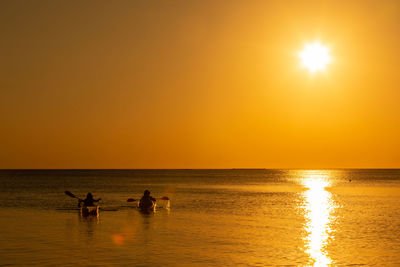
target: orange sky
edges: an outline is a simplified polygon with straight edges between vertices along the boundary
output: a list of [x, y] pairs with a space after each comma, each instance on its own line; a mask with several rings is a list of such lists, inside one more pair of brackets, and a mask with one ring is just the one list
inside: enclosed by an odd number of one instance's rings
[[[0, 1], [0, 123], [0, 168], [262, 168], [371, 168], [400, 167], [400, 1], [394, 1], [94, 1], [10, 1]], [[306, 43], [315, 40], [329, 46], [333, 60], [325, 72], [312, 75], [300, 67], [298, 53]]]

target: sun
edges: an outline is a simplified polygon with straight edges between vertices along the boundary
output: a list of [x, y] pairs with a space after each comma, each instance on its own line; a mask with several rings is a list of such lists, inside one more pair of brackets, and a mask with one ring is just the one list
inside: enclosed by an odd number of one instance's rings
[[312, 73], [325, 70], [326, 66], [330, 63], [332, 59], [328, 47], [324, 46], [317, 42], [315, 42], [310, 44], [306, 44], [305, 48], [299, 53], [299, 58], [300, 56], [302, 66], [306, 68]]

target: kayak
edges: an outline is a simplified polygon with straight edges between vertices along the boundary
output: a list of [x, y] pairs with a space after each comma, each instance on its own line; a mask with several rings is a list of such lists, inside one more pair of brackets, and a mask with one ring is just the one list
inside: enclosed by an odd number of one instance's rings
[[81, 216], [99, 216], [99, 206], [83, 206], [80, 208], [80, 212]]
[[156, 203], [156, 202], [149, 199], [145, 199], [147, 200], [143, 200], [139, 201], [138, 206], [139, 210], [143, 212], [155, 212], [157, 204]]

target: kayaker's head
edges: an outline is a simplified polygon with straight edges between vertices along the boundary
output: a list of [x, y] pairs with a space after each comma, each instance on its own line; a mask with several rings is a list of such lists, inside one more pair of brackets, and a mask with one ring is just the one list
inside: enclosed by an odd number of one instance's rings
[[88, 193], [86, 198], [89, 199], [93, 199], [93, 197], [91, 193], [90, 192]]
[[144, 196], [149, 196], [150, 195], [150, 191], [149, 190], [145, 190], [144, 192]]

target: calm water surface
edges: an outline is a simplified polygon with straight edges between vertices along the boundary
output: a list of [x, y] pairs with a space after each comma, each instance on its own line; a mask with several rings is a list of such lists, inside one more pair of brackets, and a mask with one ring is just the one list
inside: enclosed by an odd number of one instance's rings
[[[47, 266], [257, 266], [275, 265], [296, 266], [338, 266], [365, 265], [400, 266], [400, 170], [145, 170], [7, 171], [0, 171], [0, 266], [22, 266], [26, 265]], [[159, 208], [155, 214], [142, 214], [134, 207], [136, 203], [126, 203], [127, 198], [139, 198], [145, 189], [150, 189], [155, 197], [169, 196], [171, 200], [171, 209]], [[80, 218], [77, 208], [77, 201], [65, 195], [65, 189], [83, 198], [88, 191], [102, 198], [100, 217]]]

